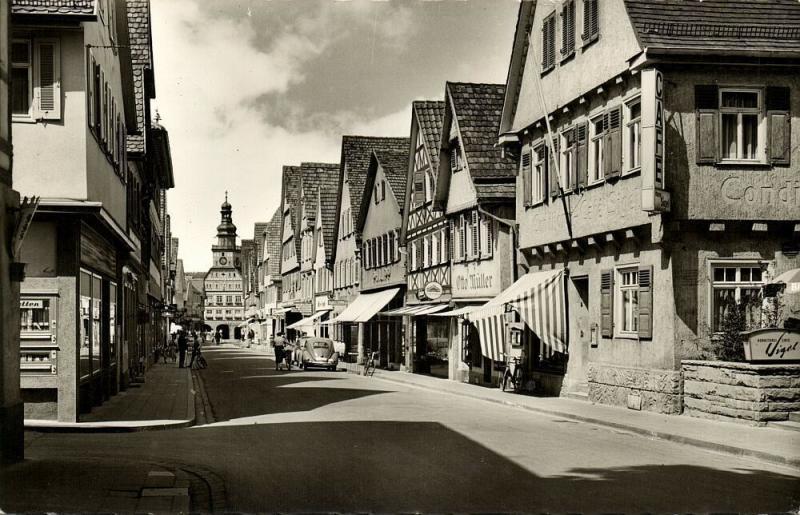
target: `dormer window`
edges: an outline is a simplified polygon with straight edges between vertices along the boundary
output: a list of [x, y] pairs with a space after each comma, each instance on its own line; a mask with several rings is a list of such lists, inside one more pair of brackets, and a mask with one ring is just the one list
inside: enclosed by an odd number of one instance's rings
[[463, 169], [464, 165], [462, 157], [458, 143], [456, 141], [452, 141], [450, 149], [450, 160], [451, 172], [455, 173]]

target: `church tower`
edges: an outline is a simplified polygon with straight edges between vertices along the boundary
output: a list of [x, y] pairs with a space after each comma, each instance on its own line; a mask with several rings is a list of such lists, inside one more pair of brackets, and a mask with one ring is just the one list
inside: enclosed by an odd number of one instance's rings
[[217, 228], [217, 240], [216, 244], [212, 246], [213, 258], [213, 266], [221, 268], [241, 268], [240, 257], [240, 250], [237, 246], [236, 242], [237, 236], [237, 229], [232, 220], [232, 209], [231, 205], [228, 201], [227, 191], [225, 195], [225, 200], [220, 209], [221, 217], [221, 221]]

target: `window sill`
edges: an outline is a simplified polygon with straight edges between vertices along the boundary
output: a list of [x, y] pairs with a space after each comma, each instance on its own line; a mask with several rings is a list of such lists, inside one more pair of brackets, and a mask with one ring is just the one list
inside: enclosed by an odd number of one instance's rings
[[605, 183], [605, 179], [600, 179], [598, 180], [587, 184], [586, 189], [592, 189], [600, 186], [604, 184]]
[[632, 168], [628, 170], [621, 173], [621, 177], [625, 177], [637, 174], [641, 172], [641, 168], [639, 165], [638, 167]]
[[548, 74], [555, 69], [556, 65], [554, 64], [550, 66], [542, 69], [540, 77], [541, 76], [543, 77]]
[[537, 201], [536, 202], [525, 205], [525, 209], [531, 209], [536, 208], [543, 205], [544, 203], [544, 199], [541, 199]]
[[574, 48], [567, 53], [562, 52], [562, 56], [560, 60], [560, 64], [566, 63], [567, 62], [574, 58], [576, 53], [575, 49]]
[[763, 161], [750, 160], [730, 159], [725, 159], [727, 160], [722, 160], [715, 163], [715, 166], [727, 167], [740, 166], [748, 166], [758, 168], [767, 168], [772, 167], [771, 163]]
[[582, 35], [581, 38], [583, 42], [582, 49], [585, 52], [587, 48], [597, 41], [599, 40], [599, 33], [587, 38], [586, 36]]
[[25, 116], [15, 115], [13, 116], [12, 117], [12, 123], [35, 124], [39, 121], [31, 116]]
[[640, 339], [637, 334], [633, 333], [622, 333], [618, 334], [614, 334], [613, 339], [618, 340], [623, 340], [640, 341]]

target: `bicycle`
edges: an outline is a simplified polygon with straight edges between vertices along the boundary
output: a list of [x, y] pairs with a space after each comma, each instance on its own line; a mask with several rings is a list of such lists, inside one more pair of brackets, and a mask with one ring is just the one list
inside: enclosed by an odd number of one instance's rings
[[372, 352], [365, 365], [363, 372], [363, 376], [373, 376], [375, 371], [376, 366], [376, 362], [378, 359], [378, 352]]
[[523, 388], [523, 370], [521, 364], [521, 358], [517, 357], [512, 357], [510, 362], [508, 363], [503, 375], [502, 384], [502, 391], [505, 392], [509, 379], [513, 386], [514, 392], [519, 393]]

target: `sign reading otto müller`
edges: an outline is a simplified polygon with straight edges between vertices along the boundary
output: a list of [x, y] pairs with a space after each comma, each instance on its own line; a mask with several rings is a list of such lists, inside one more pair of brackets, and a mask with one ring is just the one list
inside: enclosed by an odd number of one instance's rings
[[663, 75], [659, 70], [653, 68], [641, 71], [641, 149], [642, 209], [649, 212], [669, 212], [671, 208], [670, 203], [670, 195], [665, 188], [664, 145], [665, 137], [664, 92], [664, 80]]

